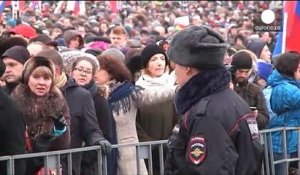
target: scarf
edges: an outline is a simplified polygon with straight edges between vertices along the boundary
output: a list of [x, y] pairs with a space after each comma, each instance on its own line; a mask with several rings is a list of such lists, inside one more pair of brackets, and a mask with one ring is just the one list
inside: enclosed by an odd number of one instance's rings
[[185, 85], [180, 88], [175, 98], [175, 105], [177, 112], [181, 115], [183, 115], [187, 111], [202, 98], [214, 93], [216, 93], [230, 87], [229, 86], [230, 78], [230, 74], [224, 67], [221, 68], [204, 70], [199, 73], [191, 78]]
[[112, 111], [115, 111], [118, 116], [121, 109], [122, 109], [123, 112], [126, 113], [130, 110], [131, 106], [131, 99], [134, 100], [136, 100], [137, 96], [140, 92], [140, 87], [133, 84], [127, 81], [123, 82], [119, 82], [111, 83], [110, 86], [110, 94], [108, 98], [109, 103]]
[[55, 78], [55, 83], [56, 87], [60, 89], [61, 88], [65, 85], [67, 81], [67, 77], [65, 73], [62, 73], [60, 76]]
[[143, 87], [148, 86], [164, 86], [162, 85], [169, 86], [173, 86], [175, 83], [175, 79], [170, 75], [166, 73], [165, 73], [159, 77], [152, 77], [149, 75], [143, 72], [136, 83]]

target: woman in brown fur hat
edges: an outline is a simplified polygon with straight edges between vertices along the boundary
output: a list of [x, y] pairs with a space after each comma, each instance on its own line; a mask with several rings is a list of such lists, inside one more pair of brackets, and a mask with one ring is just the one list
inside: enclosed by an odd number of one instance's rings
[[[27, 130], [29, 136], [29, 140], [27, 140], [26, 146], [29, 152], [39, 152], [59, 150], [68, 148], [70, 143], [69, 116], [69, 110], [61, 92], [54, 86], [54, 64], [46, 58], [42, 57], [34, 57], [25, 62], [25, 68], [23, 72], [22, 83], [18, 85], [11, 95], [21, 108], [25, 116], [25, 121], [28, 129]], [[35, 174], [43, 165], [42, 161], [35, 159], [29, 159], [27, 165], [26, 174]]]

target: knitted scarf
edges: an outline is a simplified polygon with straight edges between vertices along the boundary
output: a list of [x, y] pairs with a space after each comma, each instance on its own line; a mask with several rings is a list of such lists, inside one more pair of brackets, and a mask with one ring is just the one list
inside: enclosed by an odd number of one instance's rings
[[191, 78], [185, 85], [180, 88], [175, 98], [175, 104], [177, 112], [181, 115], [182, 115], [188, 110], [202, 98], [214, 93], [216, 93], [230, 87], [229, 86], [230, 78], [230, 74], [224, 67], [221, 68], [204, 70], [199, 73]]
[[125, 82], [120, 82], [112, 83], [110, 86], [110, 91], [111, 91], [109, 96], [108, 99], [111, 109], [117, 113], [118, 116], [120, 111], [121, 110], [125, 113], [126, 113], [130, 110], [131, 106], [131, 100], [136, 100], [138, 94], [140, 93], [141, 87], [135, 85], [127, 81], [123, 81]]

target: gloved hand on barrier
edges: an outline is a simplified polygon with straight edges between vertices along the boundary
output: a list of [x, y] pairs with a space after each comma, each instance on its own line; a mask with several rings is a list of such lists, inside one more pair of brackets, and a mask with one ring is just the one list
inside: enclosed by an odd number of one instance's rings
[[94, 144], [96, 145], [100, 145], [101, 146], [101, 150], [102, 150], [104, 154], [109, 154], [107, 153], [111, 152], [112, 148], [111, 144], [108, 140], [104, 139], [102, 139], [98, 141]]

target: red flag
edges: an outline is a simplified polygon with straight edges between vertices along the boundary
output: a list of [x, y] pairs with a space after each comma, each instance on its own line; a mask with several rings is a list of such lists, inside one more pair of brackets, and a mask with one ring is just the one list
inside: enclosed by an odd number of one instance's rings
[[117, 12], [118, 10], [118, 5], [117, 1], [109, 1], [109, 5], [112, 12]]
[[300, 52], [300, 34], [299, 30], [300, 26], [300, 2], [298, 1], [286, 1], [285, 4], [285, 10], [288, 16], [287, 17], [287, 21], [286, 40], [286, 51], [289, 51], [294, 50]]
[[11, 0], [7, 0], [6, 2], [5, 0], [5, 5], [6, 7], [11, 5]]
[[79, 2], [80, 1], [75, 1], [74, 9], [73, 13], [74, 15], [78, 15], [80, 11]]
[[24, 1], [19, 1], [19, 10], [20, 12], [24, 12], [26, 9], [26, 2]]

